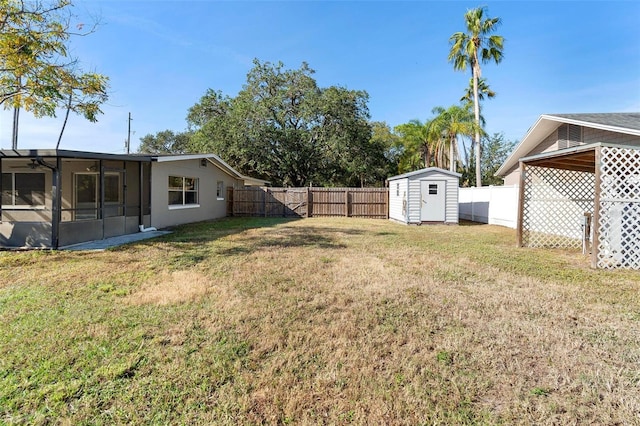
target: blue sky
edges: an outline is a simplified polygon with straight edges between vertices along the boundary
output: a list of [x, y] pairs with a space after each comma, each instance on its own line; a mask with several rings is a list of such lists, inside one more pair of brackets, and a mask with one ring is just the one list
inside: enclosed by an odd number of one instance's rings
[[[488, 15], [501, 17], [503, 22], [497, 33], [505, 37], [504, 60], [500, 65], [485, 65], [482, 73], [498, 96], [482, 105], [489, 133], [503, 132], [508, 140], [520, 140], [541, 113], [555, 113], [640, 111], [640, 1], [501, 1], [497, 2], [437, 1], [231, 1], [75, 0], [78, 22], [91, 23], [91, 16], [98, 16], [101, 23], [95, 34], [73, 40], [71, 47], [84, 68], [110, 76], [110, 98], [96, 124], [77, 116], [70, 117], [60, 148], [115, 153], [124, 152], [129, 111], [132, 115], [131, 151], [136, 151], [141, 136], [167, 129], [184, 131], [187, 111], [210, 88], [234, 97], [245, 82], [254, 57], [262, 61], [283, 62], [287, 68], [297, 69], [304, 60], [316, 71], [315, 77], [321, 88], [333, 85], [368, 91], [371, 121], [384, 121], [393, 127], [415, 118], [425, 120], [435, 106], [447, 107], [458, 102], [471, 74], [454, 71], [447, 59], [450, 35], [464, 29], [463, 15], [468, 8], [488, 6]], [[18, 147], [22, 149], [55, 147], [64, 114], [55, 119], [35, 119], [22, 112]], [[11, 112], [3, 111], [0, 116], [0, 148], [11, 148]]]

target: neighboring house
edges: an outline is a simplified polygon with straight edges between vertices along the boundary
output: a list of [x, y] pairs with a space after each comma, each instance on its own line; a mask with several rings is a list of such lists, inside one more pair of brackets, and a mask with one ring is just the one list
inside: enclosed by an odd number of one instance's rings
[[432, 223], [439, 223], [458, 224], [458, 191], [460, 174], [435, 167], [431, 167], [388, 178], [387, 181], [389, 189], [389, 219], [409, 224]]
[[496, 173], [505, 178], [505, 185], [519, 185], [518, 218], [518, 242], [520, 246], [570, 248], [583, 246], [586, 252], [591, 241], [591, 263], [593, 267], [608, 268], [618, 267], [640, 269], [640, 113], [597, 113], [593, 114], [564, 114], [542, 115]]
[[0, 155], [0, 192], [2, 196], [0, 207], [0, 248], [57, 248], [78, 243], [138, 232], [149, 227], [162, 228], [192, 222], [224, 217], [226, 213], [226, 192], [228, 187], [242, 187], [246, 185], [264, 185], [268, 182], [244, 177], [214, 154], [192, 154], [182, 155], [108, 154], [62, 150], [1, 150]]

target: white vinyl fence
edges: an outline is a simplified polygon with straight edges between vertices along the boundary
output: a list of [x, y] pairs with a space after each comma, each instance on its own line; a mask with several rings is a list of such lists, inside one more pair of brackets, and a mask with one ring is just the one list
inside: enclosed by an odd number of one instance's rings
[[515, 229], [517, 225], [518, 191], [518, 186], [513, 185], [511, 186], [496, 186], [465, 188], [460, 188], [459, 193], [459, 218], [461, 219], [484, 223], [499, 225]]

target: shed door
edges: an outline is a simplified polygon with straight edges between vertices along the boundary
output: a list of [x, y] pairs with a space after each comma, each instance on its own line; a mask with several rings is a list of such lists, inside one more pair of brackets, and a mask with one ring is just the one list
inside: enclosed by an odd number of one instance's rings
[[446, 208], [445, 197], [446, 181], [440, 180], [423, 180], [421, 183], [421, 207], [420, 216], [422, 222], [444, 222], [445, 218]]

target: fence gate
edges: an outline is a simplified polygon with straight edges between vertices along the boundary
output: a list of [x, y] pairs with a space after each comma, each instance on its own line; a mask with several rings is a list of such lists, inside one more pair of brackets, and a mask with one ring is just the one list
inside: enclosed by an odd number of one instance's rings
[[307, 189], [303, 188], [269, 188], [248, 187], [239, 189], [229, 188], [228, 195], [227, 214], [231, 216], [242, 217], [242, 216], [253, 217], [306, 217], [308, 212], [307, 207]]

